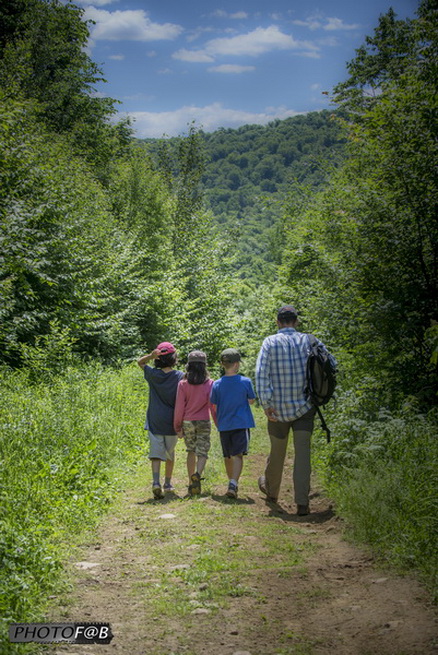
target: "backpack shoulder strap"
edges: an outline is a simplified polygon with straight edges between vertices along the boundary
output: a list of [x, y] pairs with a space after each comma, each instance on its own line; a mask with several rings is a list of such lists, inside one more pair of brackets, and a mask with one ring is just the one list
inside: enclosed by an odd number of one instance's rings
[[320, 409], [317, 405], [316, 408], [318, 414], [321, 421], [321, 426], [322, 430], [326, 432], [326, 435], [327, 443], [330, 443], [331, 439], [331, 432], [327, 425]]

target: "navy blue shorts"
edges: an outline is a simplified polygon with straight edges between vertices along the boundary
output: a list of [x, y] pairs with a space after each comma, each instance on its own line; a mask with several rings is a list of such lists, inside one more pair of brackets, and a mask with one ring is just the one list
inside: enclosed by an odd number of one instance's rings
[[228, 458], [237, 455], [245, 455], [248, 453], [250, 437], [250, 429], [233, 429], [235, 430], [220, 431], [220, 436], [223, 454], [224, 457]]

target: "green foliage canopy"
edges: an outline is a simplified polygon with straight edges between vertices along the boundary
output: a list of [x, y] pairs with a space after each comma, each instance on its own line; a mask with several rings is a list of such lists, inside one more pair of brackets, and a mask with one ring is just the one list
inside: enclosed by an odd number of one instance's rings
[[[426, 403], [433, 401], [436, 374], [429, 364], [431, 355], [425, 335], [431, 321], [436, 320], [437, 304], [437, 163], [436, 85], [437, 10], [430, 4], [422, 3], [417, 20], [397, 22], [392, 11], [380, 19], [374, 38], [370, 38], [349, 67], [351, 78], [338, 87], [335, 98], [349, 117], [344, 123], [350, 134], [348, 158], [341, 171], [331, 177], [330, 187], [316, 197], [307, 192], [308, 204], [298, 203], [292, 198], [284, 229], [289, 245], [283, 263], [283, 273], [310, 314], [322, 321], [336, 342], [354, 352], [356, 366], [384, 378], [393, 395], [419, 394]], [[379, 89], [370, 96], [368, 90], [374, 86]]]

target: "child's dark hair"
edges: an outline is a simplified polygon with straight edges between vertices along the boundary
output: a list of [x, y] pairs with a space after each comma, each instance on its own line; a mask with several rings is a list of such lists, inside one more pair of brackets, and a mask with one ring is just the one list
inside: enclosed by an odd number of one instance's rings
[[177, 359], [177, 353], [176, 352], [170, 353], [160, 355], [160, 357], [154, 360], [154, 364], [156, 368], [164, 368], [171, 367], [175, 366]]
[[186, 373], [184, 374], [184, 378], [187, 379], [188, 383], [194, 385], [199, 385], [204, 383], [209, 377], [205, 362], [196, 361], [192, 361], [187, 363], [186, 368]]

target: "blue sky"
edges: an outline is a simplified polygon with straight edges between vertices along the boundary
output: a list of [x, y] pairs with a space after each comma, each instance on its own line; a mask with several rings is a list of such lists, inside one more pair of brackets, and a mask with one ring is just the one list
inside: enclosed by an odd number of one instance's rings
[[139, 138], [183, 135], [192, 121], [206, 131], [252, 123], [265, 124], [272, 120], [332, 107], [328, 96], [334, 85], [346, 79], [346, 63], [355, 56], [355, 51], [374, 30], [378, 23], [378, 17], [392, 6], [399, 18], [414, 17], [418, 4], [417, 0], [289, 0], [162, 0], [141, 1], [137, 0], [75, 0], [85, 11], [84, 17], [95, 21], [90, 30], [89, 55], [102, 69], [107, 82], [98, 85], [97, 92], [120, 100], [119, 113], [133, 117], [136, 134]]

